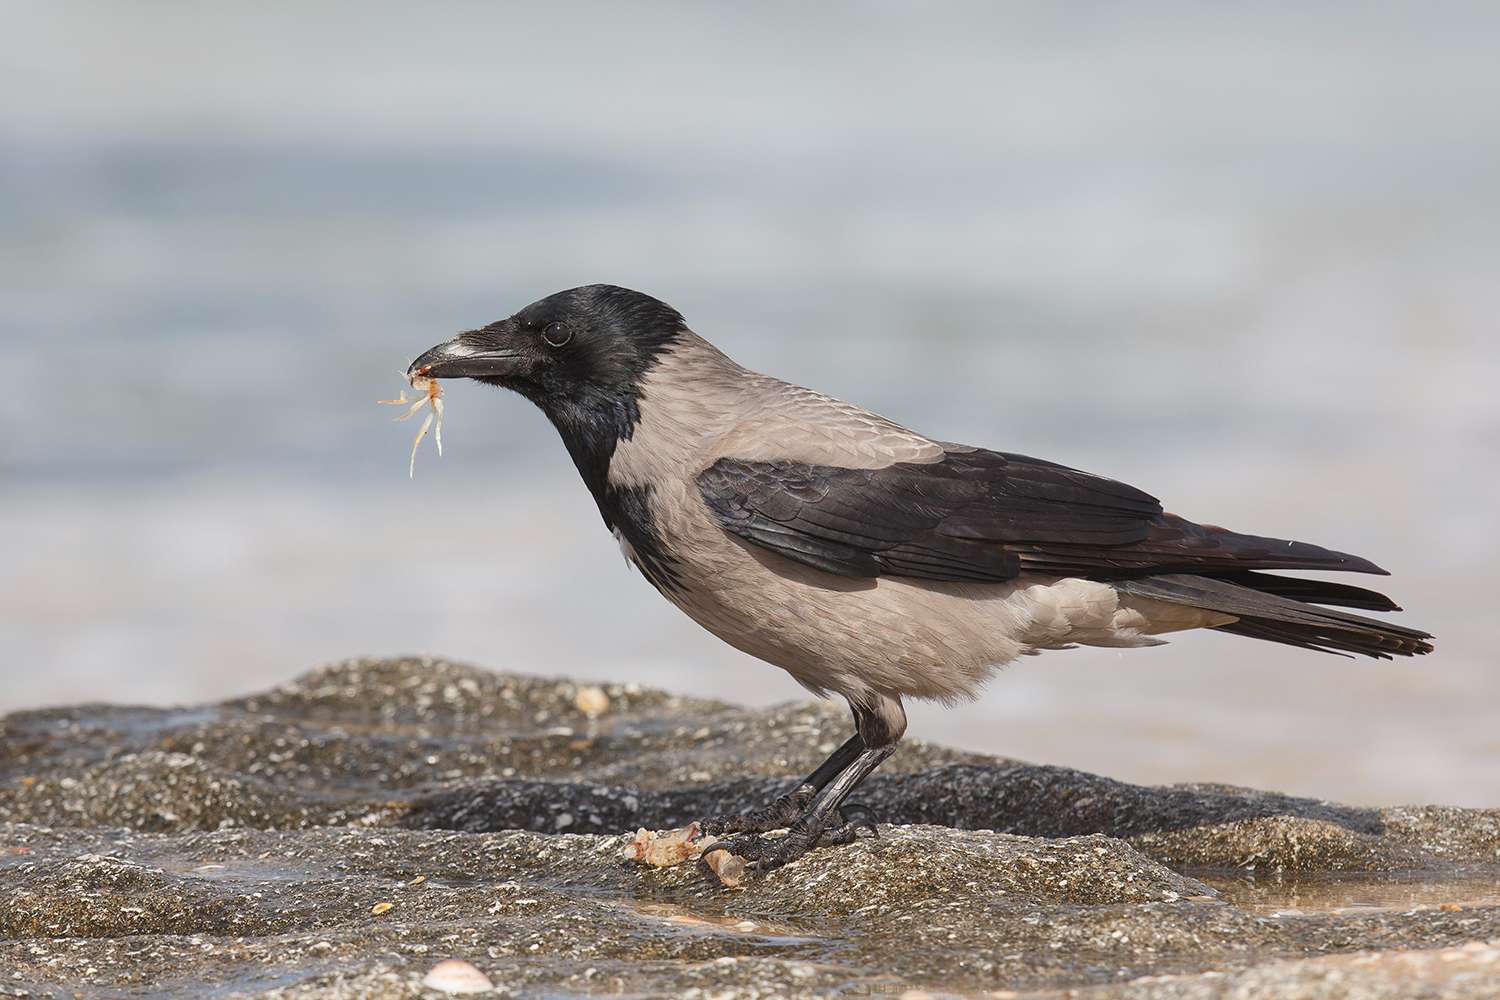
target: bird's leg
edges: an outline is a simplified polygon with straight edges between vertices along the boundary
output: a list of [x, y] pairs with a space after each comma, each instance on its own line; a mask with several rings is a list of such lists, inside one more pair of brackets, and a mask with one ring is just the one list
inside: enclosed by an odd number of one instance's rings
[[857, 739], [845, 744], [813, 777], [818, 777], [835, 765], [843, 754], [852, 754], [852, 758], [816, 793], [800, 816], [790, 823], [784, 836], [774, 839], [763, 838], [752, 832], [746, 832], [723, 840], [709, 848], [704, 857], [716, 851], [726, 851], [747, 859], [749, 870], [770, 871], [794, 861], [818, 846], [847, 843], [855, 839], [862, 828], [874, 829], [867, 821], [846, 822], [839, 809], [851, 792], [893, 754], [906, 726], [905, 714], [899, 699], [892, 696], [879, 696], [872, 705], [853, 705], [858, 733]]
[[704, 833], [716, 836], [732, 833], [750, 832], [759, 833], [788, 828], [805, 813], [817, 794], [821, 791], [851, 764], [865, 748], [862, 738], [857, 732], [792, 791], [776, 799], [763, 808], [736, 815], [713, 817], [701, 821], [700, 826]]

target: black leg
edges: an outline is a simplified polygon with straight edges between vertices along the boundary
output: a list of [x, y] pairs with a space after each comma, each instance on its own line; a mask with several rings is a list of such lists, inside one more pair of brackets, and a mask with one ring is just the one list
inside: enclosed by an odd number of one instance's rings
[[[750, 830], [716, 844], [704, 855], [723, 850], [747, 858], [750, 870], [769, 871], [796, 860], [817, 846], [852, 842], [867, 824], [845, 822], [840, 809], [849, 794], [894, 753], [907, 723], [899, 699], [882, 697], [871, 706], [853, 706], [858, 734], [831, 757], [795, 794], [812, 792], [799, 815], [786, 824], [788, 834], [776, 839], [763, 839]], [[822, 788], [814, 790], [813, 781], [823, 779]]]
[[862, 737], [857, 733], [837, 750], [793, 791], [778, 798], [763, 808], [743, 814], [709, 818], [701, 821], [700, 826], [704, 833], [719, 836], [730, 833], [749, 832], [761, 833], [787, 828], [805, 813], [817, 795], [845, 770], [865, 749]]
[[853, 762], [865, 748], [862, 736], [857, 732], [802, 782], [803, 787], [812, 787], [815, 791], [821, 791]]

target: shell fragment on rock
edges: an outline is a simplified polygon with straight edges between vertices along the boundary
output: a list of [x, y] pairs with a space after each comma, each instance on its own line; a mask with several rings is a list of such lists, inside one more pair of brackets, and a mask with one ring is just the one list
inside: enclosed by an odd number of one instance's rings
[[609, 710], [610, 702], [608, 694], [601, 688], [597, 686], [587, 686], [579, 689], [575, 697], [575, 706], [580, 713], [591, 719], [599, 718]]
[[641, 862], [657, 868], [674, 867], [698, 858], [718, 840], [712, 836], [702, 836], [699, 824], [694, 823], [685, 828], [669, 831], [652, 831], [642, 828], [624, 848], [623, 855], [626, 860]]
[[422, 980], [423, 987], [451, 994], [474, 994], [494, 991], [495, 987], [493, 983], [485, 973], [469, 962], [457, 959], [444, 961], [433, 967]]

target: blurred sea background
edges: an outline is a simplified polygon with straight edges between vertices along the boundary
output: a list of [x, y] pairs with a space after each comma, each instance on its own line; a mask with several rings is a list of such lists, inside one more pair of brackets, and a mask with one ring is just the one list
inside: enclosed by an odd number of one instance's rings
[[788, 678], [701, 633], [627, 569], [550, 427], [525, 401], [469, 383], [449, 386], [445, 458], [424, 449], [408, 482], [409, 425], [373, 404], [402, 388], [399, 373], [420, 350], [563, 287], [606, 280], [658, 294], [743, 364], [858, 401], [938, 437], [1035, 454], [1139, 484], [1186, 516], [1363, 553], [1394, 571], [1387, 588], [1439, 641], [1437, 655], [1409, 663], [1357, 662], [1213, 634], [1184, 635], [1162, 650], [1052, 653], [1005, 669], [973, 705], [914, 708], [912, 735], [1142, 782], [1214, 780], [1371, 804], [1425, 801], [1500, 807], [1500, 675], [1495, 602], [1500, 551], [1500, 104], [1500, 7], [1490, 3], [1327, 4], [1303, 5], [1099, 4], [219, 5], [8, 3], [0, 77], [0, 473], [0, 710], [85, 701], [189, 703], [265, 688], [336, 657], [428, 651], [504, 669], [641, 683], [756, 704], [804, 696]]

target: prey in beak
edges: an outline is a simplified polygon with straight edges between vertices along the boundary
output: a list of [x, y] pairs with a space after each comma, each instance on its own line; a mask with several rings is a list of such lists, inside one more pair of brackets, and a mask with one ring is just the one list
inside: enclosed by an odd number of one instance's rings
[[412, 388], [422, 393], [414, 399], [408, 399], [404, 388], [397, 398], [378, 401], [383, 405], [409, 406], [407, 411], [394, 419], [398, 421], [407, 421], [424, 409], [428, 410], [412, 444], [409, 465], [409, 478], [414, 478], [414, 469], [417, 452], [422, 441], [430, 430], [435, 430], [435, 442], [440, 458], [442, 454], [442, 432], [444, 409], [442, 390], [436, 378], [414, 373], [416, 368], [408, 369], [407, 378]]
[[535, 358], [527, 353], [525, 343], [516, 341], [514, 334], [516, 324], [512, 321], [503, 321], [479, 330], [472, 330], [431, 348], [412, 361], [405, 373], [408, 384], [422, 394], [410, 399], [404, 389], [396, 399], [379, 401], [384, 404], [409, 407], [406, 412], [397, 417], [398, 421], [409, 420], [423, 410], [427, 412], [413, 442], [409, 464], [409, 476], [414, 477], [415, 457], [422, 441], [430, 431], [434, 431], [438, 454], [442, 455], [442, 430], [444, 407], [439, 379], [469, 378], [497, 385], [506, 385], [535, 368]]
[[[397, 399], [379, 401], [384, 404], [409, 407], [405, 413], [397, 417], [398, 421], [408, 420], [424, 409], [428, 411], [414, 440], [409, 465], [409, 475], [413, 477], [416, 453], [426, 434], [434, 429], [439, 456], [442, 452], [442, 427], [444, 408], [439, 379], [468, 378], [493, 385], [520, 388], [518, 384], [537, 372], [543, 361], [529, 339], [518, 333], [520, 325], [512, 318], [484, 328], [465, 332], [424, 352], [409, 365], [405, 373], [408, 384], [423, 394], [410, 399], [404, 389]], [[542, 343], [556, 346], [555, 330], [552, 339]]]

